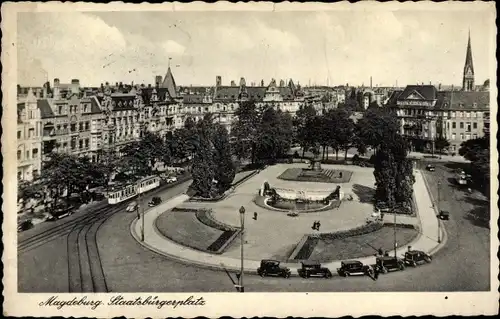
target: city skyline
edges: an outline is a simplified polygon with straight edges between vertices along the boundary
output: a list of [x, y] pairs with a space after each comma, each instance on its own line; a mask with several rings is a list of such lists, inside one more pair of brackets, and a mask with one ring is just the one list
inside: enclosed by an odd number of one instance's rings
[[369, 85], [372, 75], [373, 85], [386, 86], [426, 83], [460, 86], [469, 30], [471, 34], [472, 53], [475, 64], [476, 85], [482, 84], [489, 76], [492, 31], [488, 29], [490, 15], [485, 11], [397, 11], [370, 11], [331, 11], [327, 12], [213, 12], [201, 14], [197, 12], [117, 12], [21, 13], [18, 17], [18, 83], [22, 85], [40, 86], [43, 82], [59, 78], [64, 84], [77, 77], [84, 86], [97, 86], [104, 82], [152, 83], [155, 75], [165, 76], [170, 59], [178, 85], [214, 85], [216, 76], [221, 75], [224, 86], [245, 76], [247, 83], [264, 81], [267, 86], [271, 79], [291, 79], [303, 85]]

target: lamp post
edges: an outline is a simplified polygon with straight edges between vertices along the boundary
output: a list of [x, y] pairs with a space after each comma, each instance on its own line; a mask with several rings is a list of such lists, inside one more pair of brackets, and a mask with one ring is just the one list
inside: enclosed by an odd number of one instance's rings
[[440, 208], [440, 188], [441, 182], [438, 182], [437, 185], [437, 193], [438, 197], [437, 201], [438, 221], [438, 243], [442, 243], [441, 242], [440, 228], [441, 224], [439, 220]]
[[239, 284], [240, 286], [240, 292], [244, 292], [243, 274], [244, 268], [244, 223], [245, 209], [242, 205], [239, 210], [241, 226], [241, 261], [240, 280]]

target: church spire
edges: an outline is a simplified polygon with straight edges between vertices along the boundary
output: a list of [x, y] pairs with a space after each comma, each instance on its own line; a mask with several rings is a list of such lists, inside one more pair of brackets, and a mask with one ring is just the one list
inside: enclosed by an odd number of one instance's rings
[[462, 90], [465, 91], [473, 91], [474, 89], [474, 71], [472, 55], [471, 42], [470, 34], [470, 30], [469, 28], [468, 45], [467, 44], [466, 58], [464, 67], [463, 78], [463, 85]]

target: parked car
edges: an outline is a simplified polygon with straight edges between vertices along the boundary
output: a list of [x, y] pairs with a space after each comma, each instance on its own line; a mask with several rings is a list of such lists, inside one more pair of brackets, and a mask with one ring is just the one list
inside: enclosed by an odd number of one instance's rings
[[177, 177], [173, 176], [169, 176], [171, 177], [166, 178], [166, 182], [168, 183], [172, 183], [177, 182]]
[[442, 220], [449, 220], [449, 213], [450, 212], [441, 210], [439, 213], [438, 217]]
[[269, 276], [278, 276], [286, 278], [288, 278], [291, 276], [291, 272], [289, 268], [281, 266], [280, 265], [280, 261], [272, 260], [261, 260], [261, 262], [260, 266], [257, 270], [258, 275], [262, 277]]
[[25, 221], [18, 223], [18, 232], [22, 232], [30, 229], [34, 227], [34, 226], [31, 220], [25, 220]]
[[137, 202], [134, 201], [130, 203], [126, 209], [127, 212], [132, 212], [136, 210], [137, 208], [138, 210], [138, 206]]
[[49, 221], [54, 221], [72, 215], [74, 212], [74, 207], [70, 205], [66, 206], [64, 205], [60, 205], [62, 206], [57, 206], [54, 208], [50, 210], [49, 217], [46, 219]]
[[160, 197], [154, 196], [156, 197], [153, 197], [151, 201], [148, 204], [149, 207], [152, 207], [160, 204], [162, 201]]
[[298, 274], [305, 278], [308, 278], [312, 276], [316, 276], [326, 278], [331, 278], [332, 274], [330, 270], [326, 267], [322, 267], [320, 263], [318, 262], [309, 261], [305, 261], [301, 262], [302, 266]]
[[403, 270], [405, 269], [405, 265], [403, 260], [399, 258], [392, 256], [386, 256], [382, 257], [377, 257], [376, 260], [376, 267], [378, 271], [382, 273], [386, 273], [393, 270]]
[[359, 261], [353, 260], [351, 261], [342, 261], [341, 263], [341, 267], [337, 269], [338, 274], [341, 276], [347, 277], [351, 275], [366, 275], [368, 274], [370, 270], [370, 266], [366, 265]]
[[405, 264], [408, 265], [415, 267], [420, 263], [425, 262], [425, 263], [429, 263], [432, 261], [432, 257], [426, 253], [422, 251], [415, 250], [411, 250], [406, 252], [403, 259]]
[[430, 164], [429, 163], [426, 167], [427, 170], [430, 171], [435, 171], [435, 166]]

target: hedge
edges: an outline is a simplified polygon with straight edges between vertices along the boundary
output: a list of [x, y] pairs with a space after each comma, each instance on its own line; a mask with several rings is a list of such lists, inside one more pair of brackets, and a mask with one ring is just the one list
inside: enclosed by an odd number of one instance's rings
[[342, 239], [354, 236], [358, 236], [373, 232], [379, 230], [383, 227], [384, 223], [375, 221], [355, 228], [331, 233], [327, 233], [313, 234], [309, 235], [309, 236], [321, 239]]
[[228, 242], [233, 236], [234, 235], [240, 231], [225, 231], [225, 232], [221, 234], [221, 236], [210, 245], [206, 250], [211, 251], [219, 254], [223, 252], [223, 249], [227, 246]]

